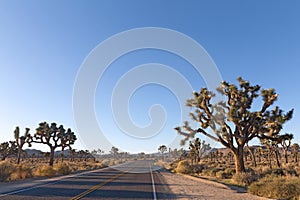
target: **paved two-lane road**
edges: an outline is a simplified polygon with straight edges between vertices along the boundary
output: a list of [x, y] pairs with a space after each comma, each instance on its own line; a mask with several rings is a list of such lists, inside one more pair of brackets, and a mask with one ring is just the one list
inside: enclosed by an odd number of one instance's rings
[[153, 165], [153, 161], [132, 161], [115, 166], [112, 168], [108, 168], [72, 175], [44, 180], [37, 180], [18, 184], [10, 183], [7, 185], [1, 185], [0, 192], [0, 199], [31, 199], [71, 199], [75, 200], [80, 199], [166, 199], [171, 196], [170, 191], [164, 183], [163, 179], [157, 170], [156, 172], [157, 166]]

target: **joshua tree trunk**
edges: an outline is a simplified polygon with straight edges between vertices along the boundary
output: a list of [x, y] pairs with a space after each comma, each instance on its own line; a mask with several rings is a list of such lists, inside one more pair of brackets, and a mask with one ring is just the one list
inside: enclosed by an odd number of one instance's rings
[[268, 152], [268, 160], [269, 168], [272, 169], [272, 165], [271, 156], [271, 152]]
[[281, 167], [279, 159], [279, 154], [278, 150], [275, 150], [275, 154], [277, 166], [278, 167], [280, 168]]
[[18, 148], [17, 160], [17, 164], [19, 164], [21, 159], [21, 157], [22, 149]]
[[286, 165], [288, 162], [288, 154], [287, 149], [284, 149], [284, 153], [285, 161]]
[[54, 147], [50, 147], [50, 158], [49, 165], [52, 166], [53, 166], [54, 160], [54, 152], [55, 148]]
[[236, 172], [237, 174], [239, 173], [243, 173], [245, 172], [244, 159], [244, 153], [243, 148], [242, 146], [238, 146], [238, 148], [234, 151], [232, 151], [234, 155], [235, 159]]

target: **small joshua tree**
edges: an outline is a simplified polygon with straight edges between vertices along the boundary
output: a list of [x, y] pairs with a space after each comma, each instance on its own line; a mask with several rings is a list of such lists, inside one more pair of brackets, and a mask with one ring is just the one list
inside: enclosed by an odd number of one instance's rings
[[1, 160], [5, 160], [8, 156], [13, 155], [15, 155], [17, 151], [17, 146], [15, 142], [16, 141], [10, 141], [8, 142], [4, 142], [0, 144], [0, 158]]
[[298, 143], [294, 143], [292, 146], [292, 154], [294, 158], [294, 162], [297, 163], [298, 163], [298, 158], [299, 150], [300, 148]]
[[[167, 147], [165, 145], [160, 145], [158, 148], [158, 152], [159, 150], [162, 155], [163, 155], [165, 151], [166, 152], [167, 151]], [[163, 158], [164, 158], [165, 157], [163, 157]]]
[[21, 156], [23, 149], [22, 151], [23, 146], [27, 143], [30, 148], [31, 145], [31, 140], [29, 132], [31, 130], [28, 128], [25, 129], [25, 132], [23, 136], [20, 136], [20, 131], [18, 126], [17, 126], [14, 132], [15, 141], [18, 149], [17, 156], [17, 164], [21, 163], [20, 162]]
[[286, 165], [288, 162], [288, 151], [291, 145], [291, 141], [293, 138], [293, 134], [287, 134], [283, 136], [279, 139], [282, 147], [283, 149], [285, 160]]

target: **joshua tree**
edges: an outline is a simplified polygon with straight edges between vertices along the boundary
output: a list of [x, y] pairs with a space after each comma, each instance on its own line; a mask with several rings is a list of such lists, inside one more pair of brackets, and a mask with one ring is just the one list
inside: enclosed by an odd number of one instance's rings
[[16, 141], [11, 141], [7, 142], [4, 142], [0, 144], [0, 152], [1, 160], [5, 160], [8, 156], [13, 155], [17, 153], [17, 146], [15, 142]]
[[98, 148], [99, 149], [95, 149], [91, 151], [92, 156], [93, 154], [94, 160], [95, 161], [97, 161], [95, 160], [99, 158], [99, 156], [105, 151], [102, 151], [102, 150]]
[[227, 155], [228, 159], [229, 157], [229, 162], [233, 162], [233, 155], [231, 151], [229, 151]]
[[39, 124], [39, 126], [36, 130], [36, 132], [33, 137], [31, 137], [32, 142], [37, 143], [45, 144], [49, 146], [50, 150], [50, 158], [49, 165], [53, 167], [54, 157], [54, 153], [56, 148], [60, 147], [63, 149], [68, 146], [71, 150], [71, 145], [73, 145], [77, 139], [74, 133], [69, 129], [66, 131], [63, 126], [64, 125], [60, 125], [58, 128], [56, 123], [53, 123], [49, 126], [48, 122], [44, 122]]
[[278, 146], [279, 142], [277, 141], [272, 141], [272, 148], [274, 152], [277, 166], [279, 168], [281, 167], [280, 160], [279, 162], [280, 155]]
[[158, 151], [162, 152], [160, 153], [162, 154], [167, 151], [167, 147], [164, 145], [162, 145], [158, 147]]
[[281, 143], [281, 145], [283, 149], [285, 159], [285, 163], [288, 163], [288, 151], [291, 145], [291, 141], [293, 138], [293, 134], [287, 134], [283, 136], [279, 139]]
[[22, 149], [25, 143], [27, 143], [30, 148], [31, 144], [31, 143], [29, 131], [31, 129], [27, 128], [26, 127], [25, 132], [23, 136], [20, 136], [20, 131], [18, 126], [17, 126], [14, 132], [14, 135], [16, 143], [18, 149], [17, 156], [17, 164], [21, 163], [20, 162], [22, 151]]
[[200, 148], [201, 142], [200, 144], [199, 138], [197, 138], [193, 141], [194, 142], [190, 141], [189, 146], [190, 152], [191, 162], [192, 166], [193, 164], [197, 164], [199, 161], [199, 154]]
[[[192, 128], [188, 122], [184, 122], [183, 127], [176, 127], [175, 130], [180, 134], [184, 136], [183, 142], [187, 142], [189, 138], [194, 138], [196, 134], [200, 133], [205, 135], [211, 139], [220, 143], [231, 150], [235, 158], [236, 172], [238, 173], [245, 172], [244, 157], [244, 150], [245, 144], [252, 140], [253, 138], [268, 139], [272, 140], [275, 136], [279, 135], [284, 123], [292, 118], [293, 110], [289, 111], [285, 115], [282, 110], [277, 107], [270, 111], [270, 108], [278, 98], [278, 95], [274, 89], [263, 89], [258, 85], [251, 85], [248, 81], [238, 78], [239, 86], [225, 82], [222, 82], [220, 87], [216, 90], [225, 97], [226, 101], [217, 102], [216, 104], [212, 104], [212, 100], [215, 96], [215, 94], [206, 88], [202, 88], [199, 92], [193, 92], [193, 99], [188, 99], [186, 105], [192, 108], [190, 115], [193, 120], [199, 123], [200, 127], [196, 128]], [[262, 97], [263, 101], [261, 108], [255, 111], [251, 107], [253, 103], [260, 95]]]
[[[166, 152], [167, 151], [167, 147], [164, 145], [160, 145], [158, 148], [158, 152], [159, 150], [162, 155], [163, 155], [165, 151]], [[164, 157], [163, 158], [164, 160]]]
[[263, 139], [259, 142], [261, 142], [261, 144], [265, 146], [266, 150], [265, 155], [270, 169], [271, 167], [272, 169], [272, 156], [274, 152], [275, 152], [273, 148], [274, 148], [274, 146], [271, 140], [267, 139]]
[[260, 163], [262, 159], [261, 159], [263, 154], [263, 150], [262, 147], [257, 147], [259, 148], [256, 148], [254, 152], [254, 156], [258, 157], [258, 162]]
[[76, 149], [71, 149], [69, 153], [69, 157], [71, 162], [73, 162], [75, 159], [76, 153], [77, 155]]
[[119, 149], [118, 148], [113, 146], [110, 151], [110, 153], [111, 153], [113, 157], [117, 157], [119, 152]]
[[78, 155], [79, 153], [80, 159], [81, 161], [83, 158], [84, 161], [88, 161], [88, 159], [92, 157], [91, 152], [90, 154], [89, 150], [79, 150]]
[[292, 153], [294, 158], [294, 162], [297, 163], [298, 163], [298, 158], [299, 148], [299, 144], [298, 143], [294, 143], [292, 146], [292, 151], [293, 149]]
[[189, 144], [190, 154], [192, 160], [192, 164], [194, 163], [196, 164], [201, 161], [199, 160], [202, 158], [203, 154], [210, 150], [211, 148], [209, 144], [205, 144], [205, 143], [204, 139], [201, 143], [201, 140], [198, 138], [197, 138], [192, 142], [191, 140]]

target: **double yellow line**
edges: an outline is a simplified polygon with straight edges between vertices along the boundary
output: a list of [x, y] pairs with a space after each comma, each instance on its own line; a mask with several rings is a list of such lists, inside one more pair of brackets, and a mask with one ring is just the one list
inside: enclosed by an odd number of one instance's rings
[[130, 170], [123, 172], [114, 176], [111, 178], [107, 180], [106, 180], [100, 184], [94, 186], [78, 195], [70, 199], [73, 200], [78, 200], [82, 198], [92, 192], [101, 188], [108, 183], [111, 182], [121, 176], [128, 172]]

